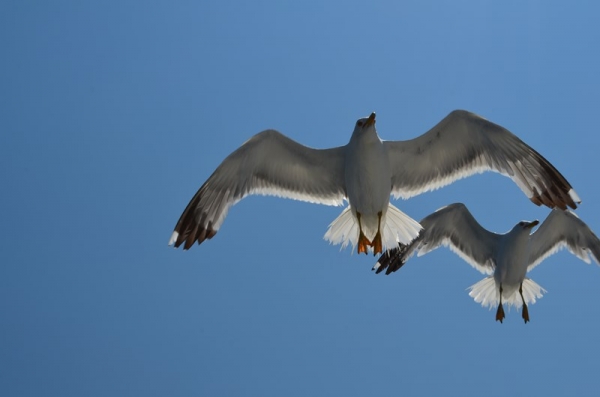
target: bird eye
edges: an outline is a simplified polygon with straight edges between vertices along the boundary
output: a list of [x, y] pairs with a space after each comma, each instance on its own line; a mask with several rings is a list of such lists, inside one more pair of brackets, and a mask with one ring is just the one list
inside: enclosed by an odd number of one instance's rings
[[363, 126], [363, 122], [360, 120], [356, 122], [357, 126], [362, 127]]

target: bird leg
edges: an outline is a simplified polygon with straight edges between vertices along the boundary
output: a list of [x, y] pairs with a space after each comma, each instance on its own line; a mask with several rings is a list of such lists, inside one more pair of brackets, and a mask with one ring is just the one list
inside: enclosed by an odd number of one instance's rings
[[357, 218], [359, 226], [358, 250], [358, 254], [363, 253], [367, 254], [368, 249], [368, 245], [369, 246], [373, 244], [367, 239], [362, 230], [361, 219], [361, 215], [358, 211], [357, 214]]
[[499, 289], [500, 293], [500, 299], [499, 304], [496, 315], [496, 321], [500, 321], [502, 324], [504, 317], [505, 319], [505, 315], [502, 303], [502, 286], [501, 284]]
[[496, 315], [496, 321], [500, 321], [502, 324], [504, 317], [505, 319], [505, 315], [502, 303], [499, 303], [499, 304]]
[[522, 287], [522, 282], [519, 289], [519, 292], [521, 296], [523, 302], [522, 317], [523, 318], [525, 323], [527, 323], [529, 320], [528, 308], [525, 302], [525, 300], [523, 296]]
[[371, 245], [373, 247], [374, 251], [374, 255], [377, 255], [378, 253], [382, 253], [382, 246], [381, 233], [380, 229], [381, 225], [382, 211], [378, 212], [378, 229], [374, 239]]

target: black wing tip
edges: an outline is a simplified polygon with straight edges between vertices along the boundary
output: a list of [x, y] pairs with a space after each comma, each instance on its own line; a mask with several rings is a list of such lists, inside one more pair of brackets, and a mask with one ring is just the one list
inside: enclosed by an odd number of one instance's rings
[[539, 193], [535, 187], [531, 199], [536, 205], [544, 205], [552, 209], [556, 207], [566, 211], [567, 207], [576, 209], [581, 200], [570, 184], [562, 174], [549, 162], [540, 154], [534, 151], [538, 158], [539, 163], [543, 170], [549, 177], [548, 184], [544, 184], [541, 180], [537, 179], [540, 186], [548, 186]]
[[382, 259], [379, 259], [377, 263], [379, 264], [379, 267], [375, 267], [375, 266], [370, 270], [375, 271], [375, 274], [378, 274], [382, 272], [387, 266], [387, 265], [379, 261]]
[[404, 264], [402, 257], [408, 246], [402, 245], [400, 243], [398, 248], [389, 249], [380, 256], [377, 261], [379, 267], [375, 268], [371, 269], [374, 270], [377, 275], [385, 270], [385, 274], [388, 275], [400, 269]]
[[562, 191], [557, 191], [556, 188], [550, 190], [546, 190], [540, 193], [534, 187], [533, 195], [529, 198], [533, 203], [539, 206], [544, 205], [551, 209], [556, 208], [560, 208], [561, 210], [565, 210], [569, 207], [576, 210], [581, 202], [580, 200], [575, 201], [569, 192], [573, 191], [570, 187], [566, 192]]
[[208, 214], [199, 208], [200, 201], [206, 188], [207, 182], [205, 182], [190, 201], [180, 217], [175, 227], [173, 236], [170, 242], [175, 248], [179, 248], [183, 243], [183, 250], [189, 250], [196, 241], [198, 245], [207, 239], [213, 238], [218, 231], [213, 228], [213, 222], [207, 220]]
[[176, 228], [174, 233], [178, 233], [177, 237], [173, 243], [174, 248], [179, 248], [183, 243], [183, 250], [189, 250], [196, 242], [199, 246], [203, 242], [208, 239], [212, 239], [218, 232], [212, 228], [212, 223], [209, 222], [209, 224], [206, 228], [196, 224], [193, 229], [183, 229], [186, 231], [181, 231]]

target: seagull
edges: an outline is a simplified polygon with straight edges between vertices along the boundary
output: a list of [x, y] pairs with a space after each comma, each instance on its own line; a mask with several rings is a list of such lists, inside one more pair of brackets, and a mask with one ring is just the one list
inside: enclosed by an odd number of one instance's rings
[[351, 243], [361, 254], [371, 250], [375, 256], [386, 248], [408, 243], [418, 236], [422, 226], [390, 203], [390, 195], [404, 199], [445, 186], [459, 179], [486, 171], [494, 171], [511, 178], [534, 204], [575, 209], [581, 200], [564, 177], [545, 158], [506, 129], [468, 111], [455, 110], [430, 130], [417, 138], [404, 141], [382, 141], [377, 133], [375, 113], [356, 122], [348, 145], [326, 149], [313, 149], [300, 144], [275, 130], [265, 130], [252, 137], [225, 159], [194, 195], [179, 219], [169, 241], [176, 248], [183, 244], [185, 250], [214, 237], [220, 228], [230, 207], [250, 194], [270, 195], [328, 205], [343, 205], [346, 200], [349, 204], [331, 224], [324, 238], [333, 244], [342, 244], [342, 249]]
[[531, 230], [540, 223], [536, 220], [518, 222], [507, 234], [497, 234], [484, 229], [462, 203], [455, 203], [442, 208], [426, 217], [420, 222], [424, 229], [419, 237], [409, 244], [388, 251], [381, 256], [373, 269], [378, 273], [387, 268], [386, 274], [396, 271], [416, 252], [421, 256], [441, 246], [447, 246], [476, 269], [489, 276], [470, 287], [470, 295], [478, 303], [491, 308], [497, 305], [496, 320], [502, 322], [505, 317], [503, 302], [518, 308], [522, 305], [522, 317], [526, 324], [529, 320], [528, 303], [534, 304], [546, 291], [525, 275], [548, 257], [565, 247], [573, 254], [587, 263], [591, 263], [590, 257], [600, 265], [600, 241], [587, 225], [569, 210], [553, 209], [537, 231], [530, 235]]

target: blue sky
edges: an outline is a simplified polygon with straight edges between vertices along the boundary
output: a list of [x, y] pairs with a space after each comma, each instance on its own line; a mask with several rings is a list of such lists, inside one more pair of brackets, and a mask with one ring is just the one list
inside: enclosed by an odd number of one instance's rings
[[[4, 210], [0, 228], [0, 395], [129, 396], [360, 396], [377, 394], [499, 396], [511, 393], [553, 396], [596, 394], [596, 362], [600, 352], [600, 270], [563, 251], [536, 268], [530, 276], [549, 292], [530, 309], [531, 322], [524, 326], [520, 314], [511, 309], [503, 325], [468, 296], [466, 288], [484, 277], [445, 248], [413, 260], [400, 271], [388, 277], [370, 272], [375, 259], [327, 244], [322, 238], [329, 224], [342, 209], [268, 197], [249, 197], [233, 207], [217, 237], [186, 252], [166, 247], [175, 223], [194, 192], [228, 154], [257, 132], [273, 127], [305, 145], [323, 148], [347, 144], [356, 119], [376, 110], [378, 131], [384, 140], [408, 139], [426, 131], [453, 109], [469, 109], [511, 130], [552, 162], [573, 185], [583, 201], [576, 214], [600, 233], [597, 106], [600, 101], [598, 5], [594, 2], [338, 2], [116, 2], [3, 2], [0, 6], [0, 132], [0, 170]], [[504, 233], [521, 219], [545, 219], [549, 209], [534, 206], [509, 179], [488, 172], [395, 204], [417, 220], [446, 204], [463, 201], [485, 228]]]

